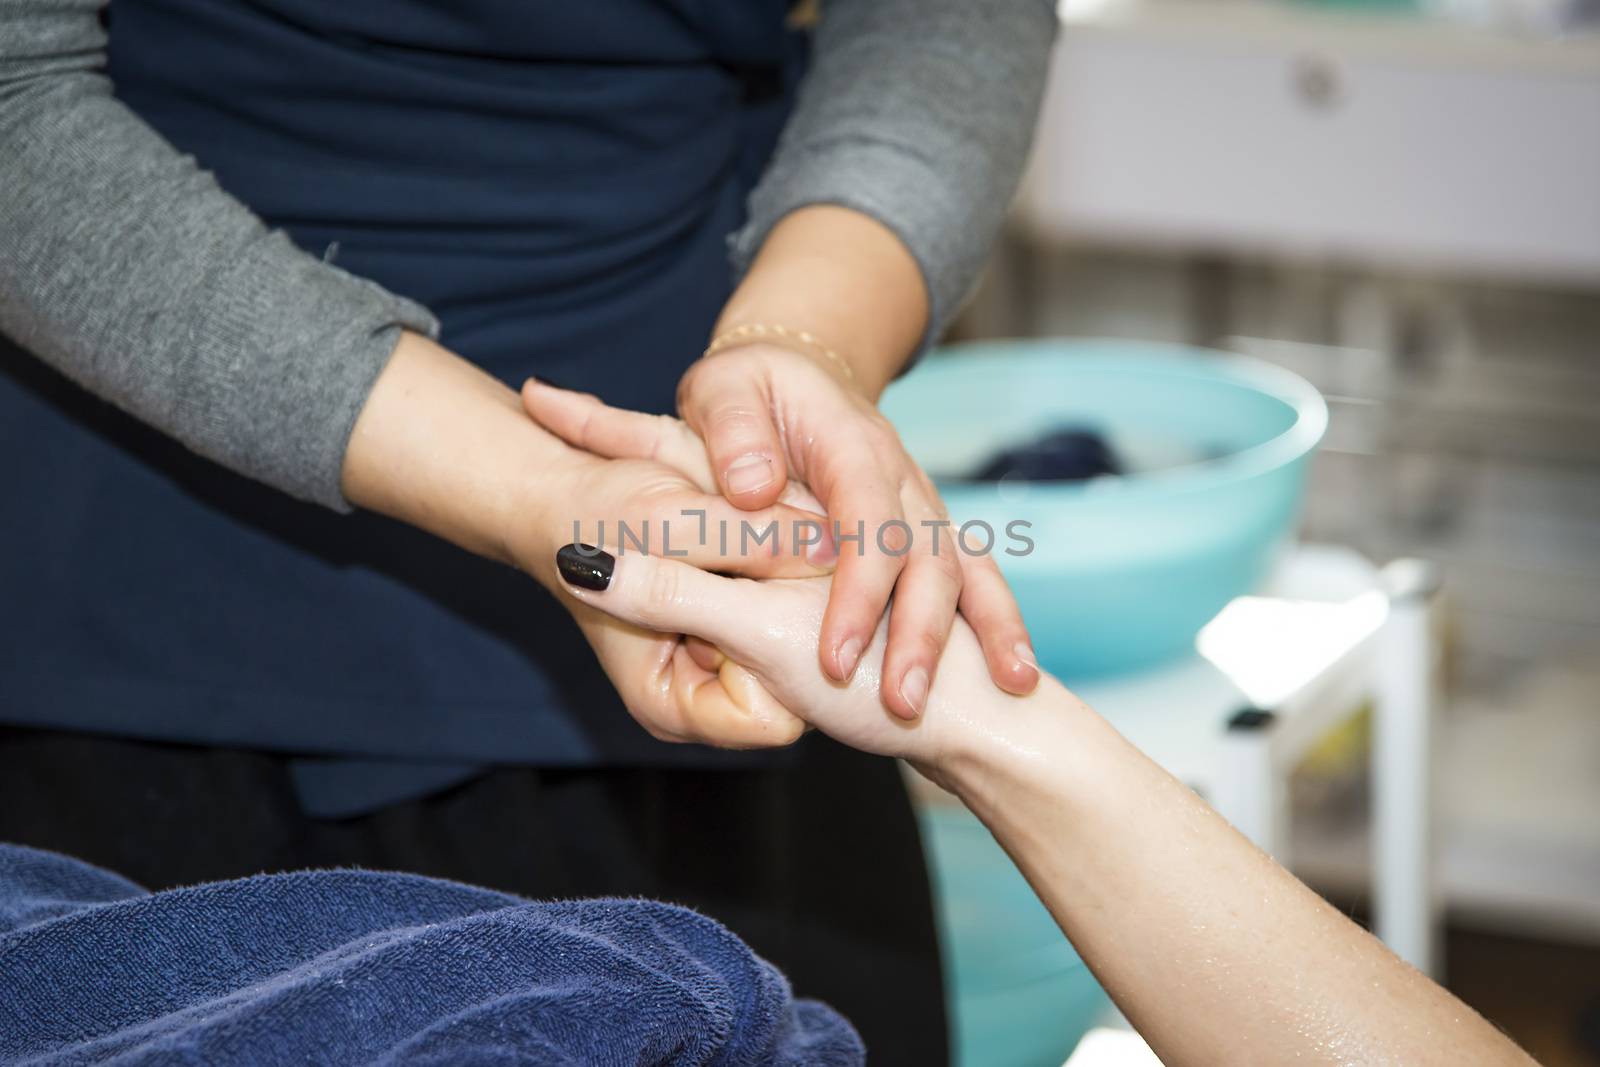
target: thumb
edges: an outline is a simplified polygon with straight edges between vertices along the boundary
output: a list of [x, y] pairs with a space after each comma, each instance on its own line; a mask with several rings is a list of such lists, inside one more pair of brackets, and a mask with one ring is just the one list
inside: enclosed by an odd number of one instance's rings
[[680, 561], [637, 553], [615, 555], [593, 546], [568, 544], [556, 552], [557, 569], [568, 591], [580, 601], [619, 620], [656, 632], [684, 634], [702, 639], [723, 649], [729, 655], [744, 662], [754, 662], [745, 655], [755, 643], [749, 617], [752, 599], [761, 595], [758, 583], [721, 577]]
[[787, 462], [769, 407], [757, 382], [749, 377], [699, 372], [682, 396], [682, 416], [703, 441], [716, 481], [726, 499], [741, 509], [752, 510], [776, 503], [787, 481]]

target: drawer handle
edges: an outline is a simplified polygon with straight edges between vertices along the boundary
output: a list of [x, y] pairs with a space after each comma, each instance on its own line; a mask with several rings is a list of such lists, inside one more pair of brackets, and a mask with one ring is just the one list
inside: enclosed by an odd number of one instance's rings
[[1342, 100], [1342, 79], [1336, 63], [1328, 57], [1315, 55], [1307, 55], [1296, 58], [1291, 69], [1291, 86], [1296, 96], [1311, 110], [1325, 112], [1334, 109]]

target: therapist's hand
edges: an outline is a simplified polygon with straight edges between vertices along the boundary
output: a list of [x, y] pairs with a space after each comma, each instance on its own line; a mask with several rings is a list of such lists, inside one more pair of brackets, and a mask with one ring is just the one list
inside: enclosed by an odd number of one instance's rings
[[[838, 562], [818, 645], [822, 669], [834, 680], [847, 681], [894, 597], [884, 665], [883, 705], [905, 719], [920, 715], [958, 608], [979, 637], [991, 679], [1008, 692], [1028, 693], [1040, 677], [1015, 600], [992, 558], [959, 552], [940, 497], [874, 404], [879, 393], [922, 338], [928, 309], [920, 270], [894, 235], [866, 216], [840, 207], [816, 206], [792, 213], [775, 228], [718, 322], [717, 335], [742, 339], [693, 364], [679, 385], [680, 415], [705, 443], [717, 485], [726, 499], [743, 509], [765, 508], [780, 498], [792, 478], [804, 482], [819, 500], [838, 538]], [[800, 329], [826, 340], [833, 350], [799, 338]]]
[[[429, 339], [405, 333], [357, 419], [345, 457], [342, 488], [351, 503], [417, 526], [477, 554], [515, 566], [539, 579], [569, 608], [631, 713], [653, 736], [730, 747], [784, 745], [798, 737], [804, 725], [769, 697], [742, 670], [723, 664], [699, 665], [678, 632], [656, 633], [604, 616], [570, 597], [553, 563], [557, 547], [573, 539], [573, 522], [594, 538], [599, 521], [607, 522], [606, 544], [616, 551], [616, 522], [625, 519], [636, 533], [649, 527], [654, 551], [662, 551], [662, 523], [681, 520], [683, 510], [703, 510], [712, 522], [721, 517], [766, 518], [787, 531], [807, 514], [789, 507], [775, 508], [767, 516], [748, 516], [677, 470], [646, 460], [608, 461], [575, 449], [529, 420], [515, 391]], [[682, 536], [674, 540], [697, 566], [756, 575], [819, 575], [830, 568], [785, 551], [725, 556], [717, 544], [700, 545]], [[515, 580], [508, 580], [507, 596], [516, 596]]]

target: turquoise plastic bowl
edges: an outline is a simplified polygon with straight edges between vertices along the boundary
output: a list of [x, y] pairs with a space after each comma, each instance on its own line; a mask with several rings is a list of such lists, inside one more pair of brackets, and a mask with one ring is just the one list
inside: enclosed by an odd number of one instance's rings
[[954, 1063], [961, 1067], [1034, 1067], [1063, 1063], [1087, 1031], [1108, 1011], [1109, 999], [1011, 861], [984, 826], [963, 807], [923, 808], [918, 814], [929, 863], [942, 948]]
[[[1308, 459], [1326, 429], [1327, 405], [1310, 383], [1270, 363], [1185, 347], [1114, 341], [1021, 341], [959, 345], [932, 355], [885, 394], [882, 406], [914, 457], [935, 478], [956, 524], [971, 523], [964, 544], [980, 551], [992, 529], [995, 555], [1017, 596], [1042, 664], [1060, 677], [1082, 678], [1143, 668], [1190, 651], [1197, 631], [1231, 599], [1257, 586], [1293, 529], [1303, 494]], [[1148, 471], [1075, 483], [975, 482], [959, 480], [995, 453], [1067, 425], [1097, 429], [1121, 455], [1175, 459]]]

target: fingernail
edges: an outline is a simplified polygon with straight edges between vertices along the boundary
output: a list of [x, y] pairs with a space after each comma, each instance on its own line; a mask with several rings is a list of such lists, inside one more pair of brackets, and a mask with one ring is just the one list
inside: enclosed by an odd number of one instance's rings
[[900, 695], [914, 714], [920, 714], [927, 696], [929, 685], [929, 675], [925, 668], [917, 666], [907, 672], [901, 683]]
[[1018, 642], [1013, 647], [1014, 654], [1025, 664], [1038, 670], [1038, 662], [1030, 644], [1026, 642]]
[[607, 589], [611, 580], [615, 561], [613, 556], [601, 549], [589, 545], [569, 544], [559, 549], [556, 555], [558, 570], [565, 582], [577, 587], [594, 591], [603, 591]]
[[862, 640], [856, 636], [846, 640], [839, 648], [836, 655], [837, 663], [844, 678], [849, 678], [858, 663], [862, 650]]
[[726, 473], [726, 483], [730, 492], [745, 493], [760, 490], [774, 481], [773, 465], [765, 455], [751, 454], [740, 458], [730, 466]]

